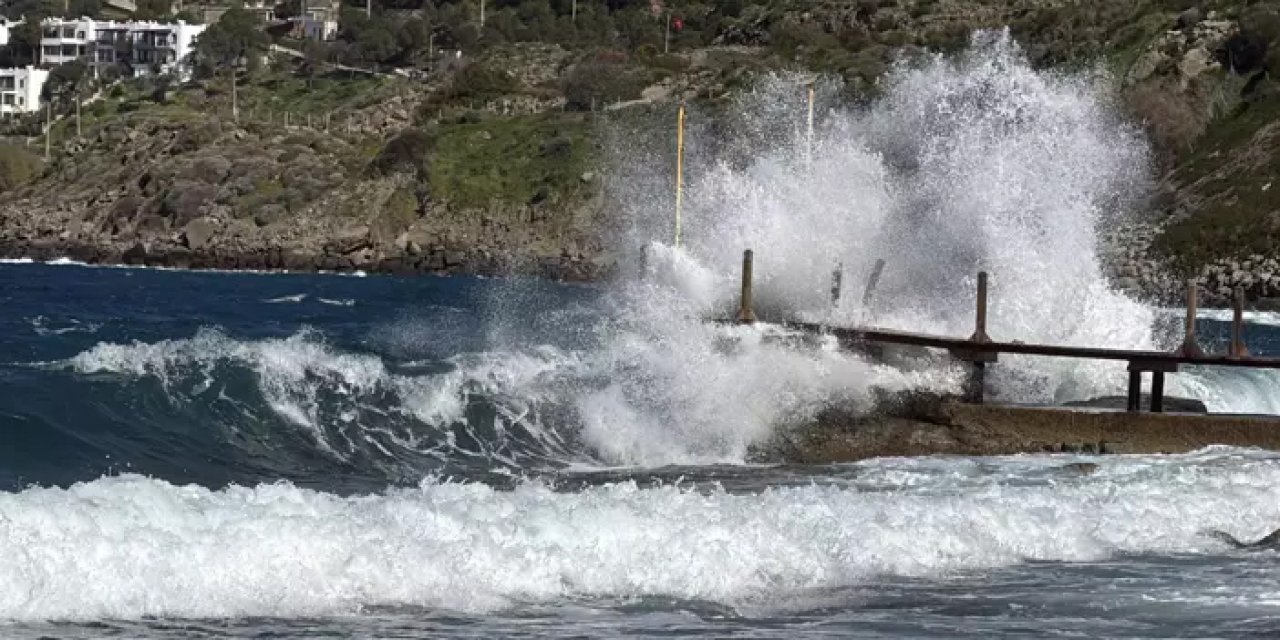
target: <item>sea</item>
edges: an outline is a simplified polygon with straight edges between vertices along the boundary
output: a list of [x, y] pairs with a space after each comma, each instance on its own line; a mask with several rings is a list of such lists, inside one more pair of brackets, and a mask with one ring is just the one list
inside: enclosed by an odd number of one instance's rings
[[[1212, 530], [1253, 541], [1280, 527], [1280, 453], [1218, 446], [1180, 454], [884, 458], [829, 465], [784, 464], [760, 457], [768, 443], [812, 424], [823, 410], [871, 411], [887, 393], [960, 391], [966, 371], [944, 360], [914, 357], [869, 360], [822, 337], [797, 335], [771, 320], [800, 319], [967, 336], [973, 331], [975, 273], [991, 273], [989, 334], [1001, 340], [1167, 350], [1181, 343], [1182, 312], [1113, 291], [1096, 256], [1098, 232], [1149, 192], [1148, 149], [1140, 128], [1118, 116], [1097, 74], [1055, 74], [1033, 69], [1006, 33], [978, 34], [967, 53], [900, 63], [868, 106], [842, 107], [840, 87], [820, 83], [814, 128], [801, 125], [809, 79], [777, 75], [740, 100], [713, 132], [698, 128], [701, 114], [691, 107], [688, 188], [679, 240], [673, 237], [670, 195], [640, 140], [600, 162], [619, 201], [615, 277], [588, 285], [534, 279], [204, 272], [11, 261], [0, 265], [0, 638], [818, 638], [1238, 638], [1280, 636], [1280, 558], [1275, 550], [1231, 549]], [[988, 368], [987, 392], [992, 401], [1051, 404], [1124, 393], [1124, 364], [1008, 356]], [[1191, 368], [1170, 376], [1167, 392], [1227, 413], [1280, 413], [1280, 378], [1269, 372]], [[756, 326], [719, 323], [736, 310], [742, 250], [754, 249]], [[1254, 354], [1280, 356], [1280, 315], [1250, 312], [1244, 338]], [[1197, 336], [1208, 350], [1223, 350], [1229, 327], [1220, 309], [1201, 313]], [[887, 265], [873, 292], [863, 286], [877, 258]], [[831, 296], [833, 270], [842, 273], [843, 295]]]

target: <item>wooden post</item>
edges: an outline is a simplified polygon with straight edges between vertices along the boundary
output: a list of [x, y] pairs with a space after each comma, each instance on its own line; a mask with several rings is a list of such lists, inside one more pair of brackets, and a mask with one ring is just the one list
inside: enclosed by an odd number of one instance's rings
[[862, 304], [864, 308], [868, 307], [876, 289], [885, 265], [885, 259], [877, 259], [874, 265], [866, 286], [862, 300]]
[[640, 248], [639, 264], [640, 268], [640, 273], [642, 278], [647, 274], [648, 268], [648, 246], [643, 244]]
[[324, 129], [327, 133], [330, 128], [331, 112], [327, 112], [325, 115], [324, 125]]
[[975, 331], [970, 340], [974, 342], [990, 342], [991, 340], [986, 331], [987, 323], [988, 274], [984, 271], [978, 273], [976, 304], [976, 308]]
[[1136, 412], [1140, 411], [1141, 387], [1141, 381], [1142, 371], [1133, 369], [1132, 364], [1129, 373], [1128, 393], [1127, 402], [1127, 410], [1130, 412]]
[[682, 101], [679, 107], [677, 121], [677, 154], [675, 208], [674, 246], [680, 247], [682, 230], [683, 175], [684, 151], [685, 105]]
[[1156, 413], [1163, 413], [1163, 399], [1165, 375], [1164, 371], [1157, 370], [1152, 372], [1152, 383], [1150, 405], [1151, 412]]
[[831, 304], [833, 308], [838, 308], [841, 295], [843, 272], [843, 264], [838, 262], [832, 273], [832, 281], [830, 293], [831, 299]]
[[753, 323], [757, 320], [753, 310], [753, 251], [747, 248], [743, 255], [742, 280], [741, 286], [740, 307], [736, 320], [740, 323], [748, 324]]
[[81, 115], [81, 99], [78, 92], [75, 98], [75, 109], [76, 135], [77, 139], [82, 138]]
[[309, 112], [306, 116], [306, 124], [307, 128], [311, 128], [312, 126], [312, 120], [311, 115]]
[[1189, 279], [1187, 289], [1187, 303], [1184, 341], [1179, 353], [1186, 357], [1202, 357], [1204, 353], [1197, 343], [1196, 336], [1196, 318], [1198, 310], [1198, 287], [1195, 279]]
[[1235, 358], [1245, 358], [1250, 355], [1244, 343], [1243, 336], [1243, 322], [1244, 292], [1243, 288], [1236, 288], [1234, 297], [1231, 345], [1229, 356]]
[[286, 129], [289, 125], [290, 117], [290, 113], [287, 111], [285, 111], [283, 117], [283, 124]]

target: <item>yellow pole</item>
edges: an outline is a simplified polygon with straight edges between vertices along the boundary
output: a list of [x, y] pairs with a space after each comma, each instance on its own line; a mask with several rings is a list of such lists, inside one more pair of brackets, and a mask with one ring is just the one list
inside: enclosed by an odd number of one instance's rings
[[678, 112], [677, 152], [675, 215], [675, 246], [679, 247], [681, 243], [682, 215], [683, 180], [684, 140], [685, 106], [682, 102]]

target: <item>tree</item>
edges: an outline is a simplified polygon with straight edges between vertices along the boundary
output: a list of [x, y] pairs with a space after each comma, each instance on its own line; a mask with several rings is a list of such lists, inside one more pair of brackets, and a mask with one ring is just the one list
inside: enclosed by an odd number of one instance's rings
[[55, 67], [51, 70], [42, 90], [42, 98], [46, 100], [54, 100], [65, 103], [76, 100], [78, 94], [89, 80], [86, 64], [80, 60], [75, 60]]
[[141, 20], [158, 20], [169, 16], [172, 12], [172, 0], [137, 0], [137, 9], [134, 18]]
[[43, 36], [41, 22], [45, 17], [37, 13], [30, 13], [25, 15], [22, 22], [13, 26], [10, 36], [11, 41], [29, 53], [29, 58], [34, 62], [38, 62], [40, 58], [39, 51], [41, 40]]
[[255, 15], [238, 6], [230, 9], [215, 23], [209, 27], [199, 36], [196, 46], [196, 53], [201, 72], [207, 75], [211, 75], [220, 69], [237, 66], [243, 58], [252, 66], [258, 58], [255, 54], [268, 47], [269, 37], [262, 31]]
[[302, 70], [307, 80], [307, 87], [312, 89], [314, 78], [319, 75], [326, 59], [330, 54], [327, 47], [323, 43], [313, 40], [307, 40], [304, 44], [303, 49], [304, 57], [302, 65]]

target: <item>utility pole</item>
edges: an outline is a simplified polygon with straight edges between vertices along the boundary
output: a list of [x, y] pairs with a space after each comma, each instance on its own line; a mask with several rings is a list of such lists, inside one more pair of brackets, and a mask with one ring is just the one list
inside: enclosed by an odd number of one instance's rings
[[46, 103], [45, 143], [45, 162], [48, 163], [51, 158], [51, 138], [52, 128], [51, 109], [52, 103], [49, 99]]
[[670, 12], [667, 12], [664, 36], [664, 45], [663, 54], [669, 54], [669, 46], [671, 27], [671, 16]]
[[234, 65], [230, 71], [231, 88], [232, 108], [233, 121], [238, 124], [239, 120], [238, 113], [239, 115], [238, 107], [237, 84]]
[[366, 0], [366, 17], [370, 19], [372, 14], [371, 11], [371, 0]]

